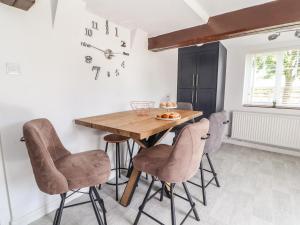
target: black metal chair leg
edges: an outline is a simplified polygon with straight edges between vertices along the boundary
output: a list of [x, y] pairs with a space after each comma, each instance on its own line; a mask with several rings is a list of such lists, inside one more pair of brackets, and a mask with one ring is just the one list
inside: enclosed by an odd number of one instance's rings
[[99, 210], [95, 202], [93, 194], [92, 187], [91, 187], [89, 191], [89, 194], [92, 205], [97, 219], [99, 225], [104, 225], [102, 220], [101, 217]]
[[164, 194], [165, 188], [165, 182], [162, 182], [162, 187], [160, 195], [160, 201], [163, 201]]
[[105, 153], [107, 153], [108, 149], [108, 142], [106, 142]]
[[133, 141], [132, 146], [132, 152], [131, 150], [132, 154], [134, 153], [135, 141]]
[[203, 198], [203, 203], [206, 207], [207, 203], [206, 198], [205, 181], [204, 178], [203, 165], [202, 161], [201, 160], [200, 167], [201, 182], [201, 186]]
[[57, 221], [58, 213], [59, 210], [57, 208], [53, 222], [53, 225], [56, 225]]
[[[108, 149], [108, 142], [106, 142], [105, 153], [107, 153]], [[99, 184], [98, 189], [101, 190], [101, 185], [100, 186]]]
[[118, 144], [116, 144], [116, 158], [115, 173], [116, 189], [116, 201], [118, 201], [118, 179], [119, 175], [118, 177], [119, 169], [118, 171], [119, 161], [118, 146]]
[[171, 197], [170, 195], [171, 205], [171, 213], [172, 225], [176, 225], [176, 219], [175, 210], [174, 195], [174, 184], [171, 184], [170, 187], [170, 193]]
[[98, 192], [94, 186], [92, 189], [95, 195], [97, 200], [98, 200], [99, 205], [102, 210], [103, 213], [104, 225], [107, 225], [106, 212], [108, 211], [106, 211], [103, 199], [101, 198]]
[[143, 201], [143, 202], [139, 208], [139, 211], [137, 216], [134, 222], [134, 225], [137, 225], [141, 216], [143, 210], [147, 202], [149, 196], [151, 192], [153, 184], [154, 184], [155, 179], [153, 178], [152, 177], [152, 182], [151, 182], [145, 197]]
[[210, 158], [208, 153], [206, 153], [206, 156], [208, 160], [210, 167], [214, 177], [217, 187], [221, 187], [220, 186], [217, 176], [217, 173], [216, 173]]
[[61, 195], [61, 201], [60, 206], [56, 213], [55, 220], [54, 218], [54, 223], [52, 224], [56, 225], [60, 225], [62, 215], [64, 207], [66, 197], [66, 193], [62, 194]]
[[118, 164], [119, 178], [121, 178], [121, 164], [120, 149], [120, 145], [121, 144], [117, 143], [117, 147], [118, 151], [117, 149], [118, 160]]
[[183, 186], [185, 191], [190, 204], [193, 210], [195, 217], [197, 221], [201, 221], [200, 220], [199, 216], [195, 207], [195, 204], [192, 199], [189, 191], [186, 184], [187, 183], [183, 183]]

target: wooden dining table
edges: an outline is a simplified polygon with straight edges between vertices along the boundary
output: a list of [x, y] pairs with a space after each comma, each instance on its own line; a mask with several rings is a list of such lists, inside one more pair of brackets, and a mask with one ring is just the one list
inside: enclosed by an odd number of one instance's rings
[[[95, 129], [125, 136], [133, 139], [137, 143], [139, 144], [140, 148], [148, 148], [159, 144], [168, 132], [172, 130], [172, 128], [202, 115], [204, 114], [200, 111], [194, 111], [173, 109], [172, 111], [177, 112], [181, 115], [181, 118], [173, 121], [157, 120], [156, 116], [167, 111], [164, 109], [150, 109], [148, 115], [139, 115], [135, 110], [114, 113], [102, 115], [83, 118], [75, 120], [75, 124]], [[135, 168], [131, 168], [131, 174], [121, 199], [120, 204], [126, 207], [130, 204], [132, 198], [139, 179], [142, 172], [136, 170]]]

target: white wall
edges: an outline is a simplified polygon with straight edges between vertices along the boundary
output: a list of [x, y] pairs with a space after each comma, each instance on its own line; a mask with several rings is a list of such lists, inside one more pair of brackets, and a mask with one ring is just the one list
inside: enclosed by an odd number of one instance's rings
[[300, 115], [300, 110], [282, 109], [267, 108], [247, 107], [243, 107], [242, 103], [243, 99], [243, 92], [245, 69], [246, 55], [250, 53], [255, 52], [275, 50], [281, 49], [287, 47], [300, 47], [300, 39], [294, 38], [294, 32], [290, 32], [281, 35], [281, 36], [278, 40], [271, 42], [267, 40], [268, 34], [262, 34], [228, 40], [222, 42], [226, 47], [228, 52], [227, 65], [226, 81], [225, 96], [225, 101], [224, 106], [225, 110], [231, 112], [235, 110], [252, 111], [257, 112], [264, 112], [281, 114]]
[[[81, 0], [59, 1], [58, 11], [54, 28], [52, 28], [51, 19], [50, 1], [37, 1], [35, 5], [28, 13], [0, 4], [0, 25], [1, 29], [0, 56], [0, 129], [3, 153], [12, 212], [12, 223], [24, 225], [42, 215], [53, 207], [50, 203], [58, 199], [41, 193], [36, 186], [28, 156], [24, 144], [19, 142], [24, 122], [35, 118], [46, 117], [50, 119], [56, 128], [65, 146], [73, 152], [103, 147], [103, 142], [99, 137], [103, 133], [74, 125], [73, 120], [77, 118], [129, 109], [129, 100], [153, 100], [157, 102], [164, 96], [169, 95], [176, 99], [177, 54], [176, 50], [154, 53], [147, 51], [147, 34], [139, 29], [136, 34], [132, 49], [128, 49], [131, 55], [126, 59], [128, 68], [118, 77], [101, 77], [96, 82], [88, 64], [84, 63], [83, 58], [87, 52], [79, 44], [84, 38], [84, 27], [89, 26], [92, 19], [97, 19], [103, 25], [104, 19], [98, 18], [85, 10], [85, 6]], [[21, 67], [21, 76], [7, 75], [4, 67], [7, 62], [19, 63]], [[98, 46], [115, 48], [119, 47], [119, 42], [111, 41], [104, 36], [100, 36], [94, 41]], [[94, 53], [100, 66], [113, 69], [121, 63], [118, 58], [110, 64], [101, 56]], [[120, 27], [120, 32], [128, 40], [130, 31]], [[4, 216], [0, 210], [0, 217]]]
[[8, 199], [8, 195], [6, 183], [6, 179], [4, 169], [4, 163], [2, 154], [1, 139], [0, 137], [0, 203], [1, 201], [0, 208], [0, 213], [1, 211], [0, 218], [0, 225], [4, 225], [9, 223], [10, 219], [10, 212]]

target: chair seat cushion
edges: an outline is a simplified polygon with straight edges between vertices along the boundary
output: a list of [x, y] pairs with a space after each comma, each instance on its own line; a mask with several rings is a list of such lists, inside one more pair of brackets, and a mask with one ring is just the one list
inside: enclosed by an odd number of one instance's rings
[[58, 170], [66, 177], [68, 184], [69, 190], [83, 188], [93, 186], [100, 184], [106, 183], [109, 177], [110, 173], [110, 161], [106, 153], [100, 150], [96, 150], [92, 151], [84, 152], [66, 156], [56, 161], [55, 164]]
[[119, 143], [124, 142], [130, 139], [127, 137], [116, 134], [108, 134], [110, 135], [106, 135], [104, 138], [105, 141], [111, 143]]
[[143, 150], [138, 154], [134, 157], [133, 162], [135, 169], [139, 170], [140, 171], [145, 172], [153, 176], [158, 176], [159, 172], [159, 169], [163, 167], [168, 160], [169, 157], [172, 151], [172, 146], [166, 145], [160, 144], [162, 145], [155, 146], [148, 149]]

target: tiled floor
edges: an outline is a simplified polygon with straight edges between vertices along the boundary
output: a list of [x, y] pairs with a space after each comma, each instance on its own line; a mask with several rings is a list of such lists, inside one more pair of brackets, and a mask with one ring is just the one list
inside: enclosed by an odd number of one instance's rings
[[[222, 187], [218, 188], [212, 185], [208, 187], [207, 192], [208, 206], [204, 207], [201, 202], [202, 198], [200, 189], [194, 186], [189, 185], [190, 190], [196, 202], [201, 221], [197, 222], [193, 217], [189, 217], [185, 224], [194, 225], [194, 224], [205, 225], [300, 225], [300, 158], [278, 154], [227, 144], [222, 146], [222, 150], [211, 156], [219, 176], [220, 182]], [[105, 201], [106, 208], [108, 209], [108, 225], [126, 225], [133, 224], [138, 208], [145, 194], [148, 182], [144, 179], [142, 179], [130, 206], [125, 208], [118, 204], [114, 199], [114, 190], [112, 186], [105, 185], [100, 192]], [[88, 204], [83, 206], [67, 209], [63, 212], [62, 225], [97, 225], [92, 206]], [[163, 203], [160, 202], [154, 198], [147, 206], [146, 211], [163, 221], [166, 224], [170, 224], [170, 212], [169, 201], [166, 197]], [[181, 220], [189, 207], [188, 203], [176, 198], [177, 219]], [[31, 224], [32, 225], [52, 225], [53, 213]], [[145, 216], [142, 216], [139, 224], [144, 225], [152, 225], [157, 224]], [[176, 192], [182, 192], [183, 188], [179, 185]], [[193, 180], [199, 182], [199, 173]], [[82, 197], [77, 201], [82, 200], [87, 197]]]

